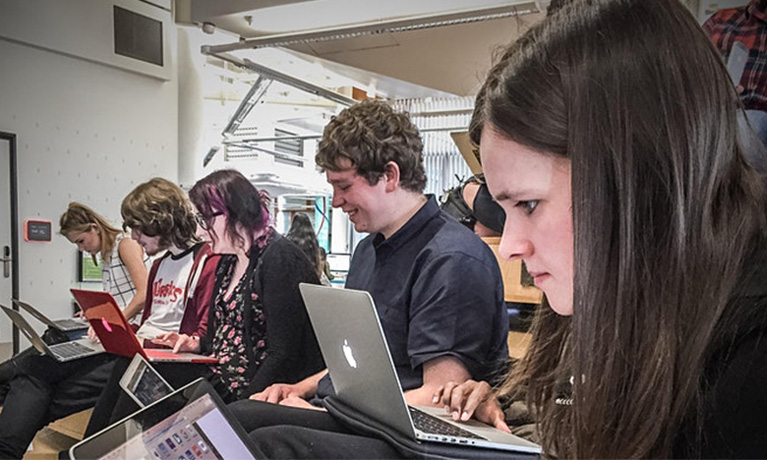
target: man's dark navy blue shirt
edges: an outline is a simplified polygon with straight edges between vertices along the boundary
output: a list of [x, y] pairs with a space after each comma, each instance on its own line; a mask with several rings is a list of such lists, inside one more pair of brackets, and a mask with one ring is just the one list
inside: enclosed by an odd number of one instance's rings
[[[422, 387], [422, 364], [437, 357], [452, 356], [460, 360], [475, 380], [487, 380], [507, 369], [508, 351], [507, 347], [508, 319], [503, 300], [502, 278], [495, 256], [487, 245], [471, 231], [440, 210], [434, 198], [430, 197], [427, 202], [407, 223], [387, 240], [379, 233], [369, 235], [359, 243], [352, 258], [346, 288], [368, 291], [373, 297], [400, 380], [403, 390]], [[333, 392], [327, 375], [319, 383], [317, 396], [322, 397]]]

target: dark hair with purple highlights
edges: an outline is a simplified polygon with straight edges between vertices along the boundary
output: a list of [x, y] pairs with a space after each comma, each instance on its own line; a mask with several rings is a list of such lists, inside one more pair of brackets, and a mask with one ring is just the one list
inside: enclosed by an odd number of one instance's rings
[[224, 214], [227, 218], [226, 233], [235, 242], [244, 246], [245, 242], [237, 229], [238, 225], [251, 235], [251, 244], [255, 244], [259, 238], [270, 225], [269, 205], [270, 199], [266, 191], [260, 191], [244, 176], [236, 170], [220, 170], [212, 173], [197, 182], [188, 193], [192, 202], [204, 219], [209, 222], [218, 214]]

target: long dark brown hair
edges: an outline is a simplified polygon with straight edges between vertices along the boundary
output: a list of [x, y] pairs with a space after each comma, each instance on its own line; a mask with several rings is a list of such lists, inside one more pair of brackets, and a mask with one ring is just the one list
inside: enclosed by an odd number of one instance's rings
[[[574, 315], [567, 319], [543, 308], [534, 322], [532, 347], [520, 365], [513, 370], [501, 392], [523, 387], [536, 414], [545, 450], [562, 458], [657, 458], [671, 456], [682, 423], [699, 424], [704, 367], [711, 352], [729, 338], [723, 332], [748, 323], [754, 315], [743, 306], [727, 303], [736, 291], [743, 262], [765, 230], [765, 181], [746, 163], [737, 135], [736, 115], [741, 106], [717, 51], [679, 0], [575, 0], [537, 26], [506, 49], [479, 92], [471, 129], [472, 140], [477, 144], [485, 126], [528, 148], [571, 159], [574, 248]], [[559, 380], [573, 375], [573, 407], [554, 404]]]

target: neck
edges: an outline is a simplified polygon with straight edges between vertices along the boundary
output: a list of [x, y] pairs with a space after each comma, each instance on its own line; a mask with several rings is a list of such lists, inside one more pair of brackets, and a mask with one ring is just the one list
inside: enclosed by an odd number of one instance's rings
[[184, 248], [180, 248], [173, 244], [171, 244], [167, 249], [172, 255], [176, 256], [180, 254], [189, 249], [192, 245], [192, 244]]
[[423, 206], [428, 201], [424, 194], [409, 191], [402, 189], [398, 193], [399, 196], [392, 202], [396, 204], [396, 209], [390, 214], [394, 216], [390, 225], [380, 231], [384, 238], [388, 239], [408, 222]]

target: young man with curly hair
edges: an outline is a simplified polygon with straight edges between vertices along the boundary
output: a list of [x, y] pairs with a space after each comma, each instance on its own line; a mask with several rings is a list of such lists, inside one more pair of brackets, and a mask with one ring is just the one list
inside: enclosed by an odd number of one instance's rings
[[[422, 157], [422, 142], [418, 131], [406, 114], [394, 112], [388, 104], [378, 101], [366, 101], [346, 109], [332, 119], [324, 131], [316, 159], [333, 188], [333, 205], [346, 213], [357, 231], [370, 234], [357, 245], [351, 262], [346, 287], [370, 292], [375, 301], [407, 403], [430, 405], [435, 390], [450, 381], [462, 382], [470, 378], [492, 378], [508, 358], [506, 342], [508, 325], [499, 268], [491, 251], [476, 235], [440, 210], [434, 197], [424, 195], [426, 180]], [[344, 442], [314, 442], [305, 434], [318, 434], [323, 439], [334, 436], [344, 437], [348, 431], [325, 412], [305, 409], [321, 409], [323, 398], [334, 393], [326, 370], [295, 384], [276, 384], [244, 401], [236, 402], [230, 406], [259, 448], [268, 457], [294, 456], [321, 457], [342, 455], [346, 448], [336, 451]]]

